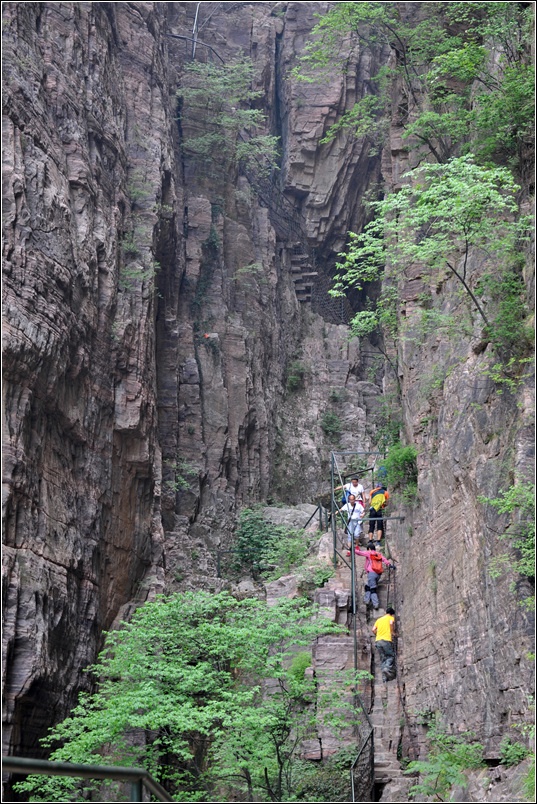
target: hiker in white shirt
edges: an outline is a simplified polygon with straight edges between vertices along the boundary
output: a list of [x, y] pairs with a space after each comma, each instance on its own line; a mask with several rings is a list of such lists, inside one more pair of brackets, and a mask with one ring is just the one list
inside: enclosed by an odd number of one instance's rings
[[[357, 500], [360, 500], [365, 508], [364, 491], [364, 487], [359, 481], [359, 477], [353, 476], [350, 481], [342, 486], [337, 487], [333, 490], [336, 492], [340, 489], [343, 489], [343, 496], [346, 500], [348, 502], [350, 495], [353, 494]], [[342, 499], [342, 503], [344, 504], [345, 499]]]
[[347, 523], [346, 527], [348, 551], [350, 556], [351, 545], [353, 541], [357, 544], [362, 531], [362, 520], [365, 510], [361, 501], [352, 494], [348, 497], [348, 502], [339, 510], [347, 516]]

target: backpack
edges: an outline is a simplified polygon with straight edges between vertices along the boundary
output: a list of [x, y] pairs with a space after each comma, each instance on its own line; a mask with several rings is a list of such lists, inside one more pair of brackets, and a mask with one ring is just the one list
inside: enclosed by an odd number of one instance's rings
[[383, 573], [383, 566], [381, 554], [375, 551], [370, 551], [369, 555], [371, 562], [371, 571], [372, 571], [379, 575]]
[[379, 486], [374, 489], [371, 493], [370, 497], [371, 501], [371, 506], [377, 511], [378, 511], [386, 507], [389, 499], [389, 495], [387, 491], [384, 487]]

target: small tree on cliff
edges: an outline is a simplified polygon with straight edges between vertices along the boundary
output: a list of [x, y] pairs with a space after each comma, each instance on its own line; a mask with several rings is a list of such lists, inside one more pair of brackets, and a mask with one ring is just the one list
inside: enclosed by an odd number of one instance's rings
[[[288, 801], [293, 789], [293, 768], [301, 741], [310, 732], [320, 714], [310, 703], [316, 700], [321, 707], [313, 682], [306, 679], [302, 663], [300, 673], [292, 659], [296, 646], [307, 644], [318, 635], [339, 629], [324, 618], [312, 619], [313, 608], [303, 601], [283, 601], [271, 607], [256, 599], [237, 601], [227, 593], [213, 594], [201, 592], [172, 595], [144, 605], [121, 630], [110, 633], [98, 663], [90, 669], [98, 679], [98, 690], [92, 695], [83, 695], [70, 717], [51, 730], [45, 745], [57, 745], [50, 759], [88, 764], [142, 765], [172, 793], [176, 801], [224, 800], [229, 791], [248, 800]], [[74, 779], [31, 776], [17, 788], [30, 793], [33, 801], [86, 801], [88, 789], [100, 788]], [[329, 708], [334, 713], [334, 700]]]
[[252, 88], [254, 70], [250, 59], [243, 57], [223, 64], [193, 62], [185, 67], [182, 86], [177, 93], [182, 103], [180, 117], [185, 135], [183, 146], [187, 154], [196, 158], [199, 164], [204, 164], [214, 175], [225, 176], [231, 167], [238, 162], [255, 169], [257, 173], [269, 173], [276, 165], [279, 138], [265, 132], [266, 114], [256, 106], [263, 92]]
[[[342, 295], [348, 287], [362, 288], [366, 283], [378, 280], [386, 274], [392, 284], [410, 268], [418, 268], [425, 283], [436, 284], [451, 275], [456, 278], [464, 295], [477, 311], [483, 322], [484, 337], [494, 343], [497, 351], [506, 363], [514, 355], [518, 358], [528, 347], [528, 333], [523, 324], [526, 312], [523, 301], [523, 288], [517, 276], [513, 257], [519, 249], [528, 220], [515, 220], [518, 209], [514, 193], [519, 189], [507, 168], [478, 166], [471, 155], [452, 159], [445, 164], [427, 164], [405, 173], [407, 184], [384, 199], [371, 204], [374, 218], [361, 233], [349, 233], [349, 245], [338, 264], [332, 295]], [[364, 335], [388, 323], [390, 335], [394, 336], [396, 323], [394, 303], [387, 307], [382, 298], [376, 310], [358, 313], [352, 323], [354, 333]], [[494, 261], [494, 276], [504, 278], [491, 284], [491, 274], [485, 274], [477, 280], [468, 269], [471, 253], [482, 255], [483, 260]], [[505, 291], [495, 300], [489, 292], [490, 313], [484, 298], [493, 284], [497, 289], [510, 287], [517, 303], [510, 306], [510, 324], [519, 324], [508, 330], [502, 311], [505, 300]]]
[[478, 769], [484, 766], [483, 757], [483, 746], [473, 740], [473, 734], [469, 732], [458, 735], [452, 735], [448, 734], [439, 717], [437, 712], [428, 730], [429, 751], [426, 760], [410, 762], [405, 772], [411, 774], [419, 773], [419, 782], [412, 786], [410, 793], [415, 795], [419, 794], [429, 797], [433, 797], [435, 801], [445, 801], [453, 785], [465, 784], [464, 770]]

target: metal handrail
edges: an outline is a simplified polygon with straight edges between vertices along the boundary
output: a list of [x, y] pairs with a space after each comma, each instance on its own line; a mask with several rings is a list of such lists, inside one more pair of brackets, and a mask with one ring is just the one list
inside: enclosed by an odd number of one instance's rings
[[[370, 719], [359, 694], [355, 690], [355, 699], [364, 714], [368, 728], [367, 735], [360, 734], [361, 743], [357, 755], [350, 768], [351, 801], [356, 802], [356, 794], [354, 774], [358, 763], [370, 743], [368, 763], [369, 771], [365, 781], [371, 786], [368, 794], [372, 794], [374, 779], [374, 730]], [[362, 455], [374, 456], [373, 465], [367, 471], [374, 471], [378, 457], [386, 455], [381, 452], [333, 451], [331, 455], [331, 495], [332, 523], [334, 547], [334, 566], [337, 566], [337, 557], [343, 558], [337, 550], [337, 513], [343, 518], [341, 511], [337, 505], [334, 492], [335, 486], [334, 480], [337, 472], [341, 482], [341, 473], [337, 464], [337, 456]], [[354, 644], [354, 669], [358, 671], [357, 642], [356, 568], [355, 559], [355, 551], [351, 547], [351, 591], [353, 626]], [[383, 521], [403, 521], [405, 517], [397, 516], [383, 517]], [[363, 523], [374, 521], [378, 517], [372, 517], [368, 514], [361, 519]], [[386, 549], [389, 554], [388, 541], [385, 534]], [[391, 583], [391, 569], [388, 582], [389, 588]], [[395, 574], [392, 581], [395, 585]], [[344, 563], [348, 566], [350, 565], [343, 559]], [[370, 800], [369, 798], [361, 800]]]
[[131, 782], [131, 802], [143, 802], [143, 786], [160, 801], [173, 802], [174, 800], [162, 786], [143, 768], [114, 766], [92, 765], [64, 762], [58, 762], [20, 757], [8, 756], [2, 758], [2, 771], [26, 774], [34, 773], [52, 776], [64, 776], [76, 778], [105, 779], [111, 779]]

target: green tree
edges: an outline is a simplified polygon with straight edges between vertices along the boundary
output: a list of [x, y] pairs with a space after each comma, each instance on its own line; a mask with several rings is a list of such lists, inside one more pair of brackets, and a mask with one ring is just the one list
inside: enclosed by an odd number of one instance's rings
[[248, 58], [240, 58], [224, 64], [194, 62], [186, 66], [182, 86], [177, 93], [182, 102], [181, 120], [185, 135], [183, 145], [186, 153], [209, 165], [214, 173], [224, 176], [231, 165], [241, 162], [261, 173], [269, 173], [276, 165], [278, 138], [265, 133], [266, 117], [262, 110], [253, 106], [263, 93], [252, 89], [253, 65]]
[[[82, 695], [72, 715], [52, 729], [44, 744], [53, 748], [51, 760], [101, 764], [145, 766], [179, 801], [214, 800], [226, 790], [232, 796], [247, 796], [247, 800], [291, 800], [293, 767], [299, 744], [322, 716], [322, 703], [311, 680], [291, 661], [297, 646], [310, 644], [317, 635], [341, 629], [322, 618], [313, 619], [314, 608], [302, 602], [285, 600], [271, 607], [256, 599], [237, 601], [228, 593], [195, 592], [162, 597], [141, 607], [120, 630], [109, 633], [98, 663], [90, 669], [97, 680], [96, 693]], [[81, 791], [97, 789], [85, 780], [30, 776], [18, 789], [29, 793], [33, 801], [82, 801], [87, 795]]]
[[[331, 293], [335, 296], [342, 295], [348, 287], [362, 288], [366, 283], [379, 280], [387, 267], [392, 281], [413, 265], [423, 268], [422, 278], [432, 284], [449, 272], [456, 278], [468, 299], [478, 311], [485, 327], [485, 335], [499, 346], [513, 347], [512, 340], [502, 343], [499, 321], [489, 316], [468, 268], [470, 253], [477, 251], [496, 262], [506, 272], [511, 264], [512, 256], [524, 235], [527, 219], [514, 220], [518, 209], [515, 195], [518, 188], [507, 168], [479, 166], [470, 154], [452, 159], [445, 164], [428, 164], [410, 171], [404, 177], [408, 183], [384, 199], [371, 204], [375, 218], [359, 233], [351, 233], [347, 251], [339, 255], [343, 260], [336, 265], [337, 272]], [[371, 322], [376, 324], [381, 322], [382, 309]], [[361, 312], [355, 321], [360, 322], [363, 316]]]
[[[421, 150], [441, 163], [470, 149], [483, 160], [492, 158], [521, 170], [524, 160], [531, 156], [534, 119], [533, 69], [531, 55], [533, 9], [528, 4], [503, 2], [420, 3], [419, 14], [407, 17], [403, 4], [385, 2], [339, 2], [319, 20], [293, 74], [300, 80], [321, 81], [338, 63], [344, 72], [354, 52], [369, 49], [379, 54], [389, 48], [394, 56], [391, 67], [382, 67], [371, 82], [372, 92], [361, 98], [330, 127], [322, 142], [330, 142], [341, 129], [349, 129], [359, 136], [367, 136], [376, 147], [383, 142], [394, 110], [408, 148]], [[390, 88], [396, 81], [399, 87], [399, 108], [392, 110]]]

